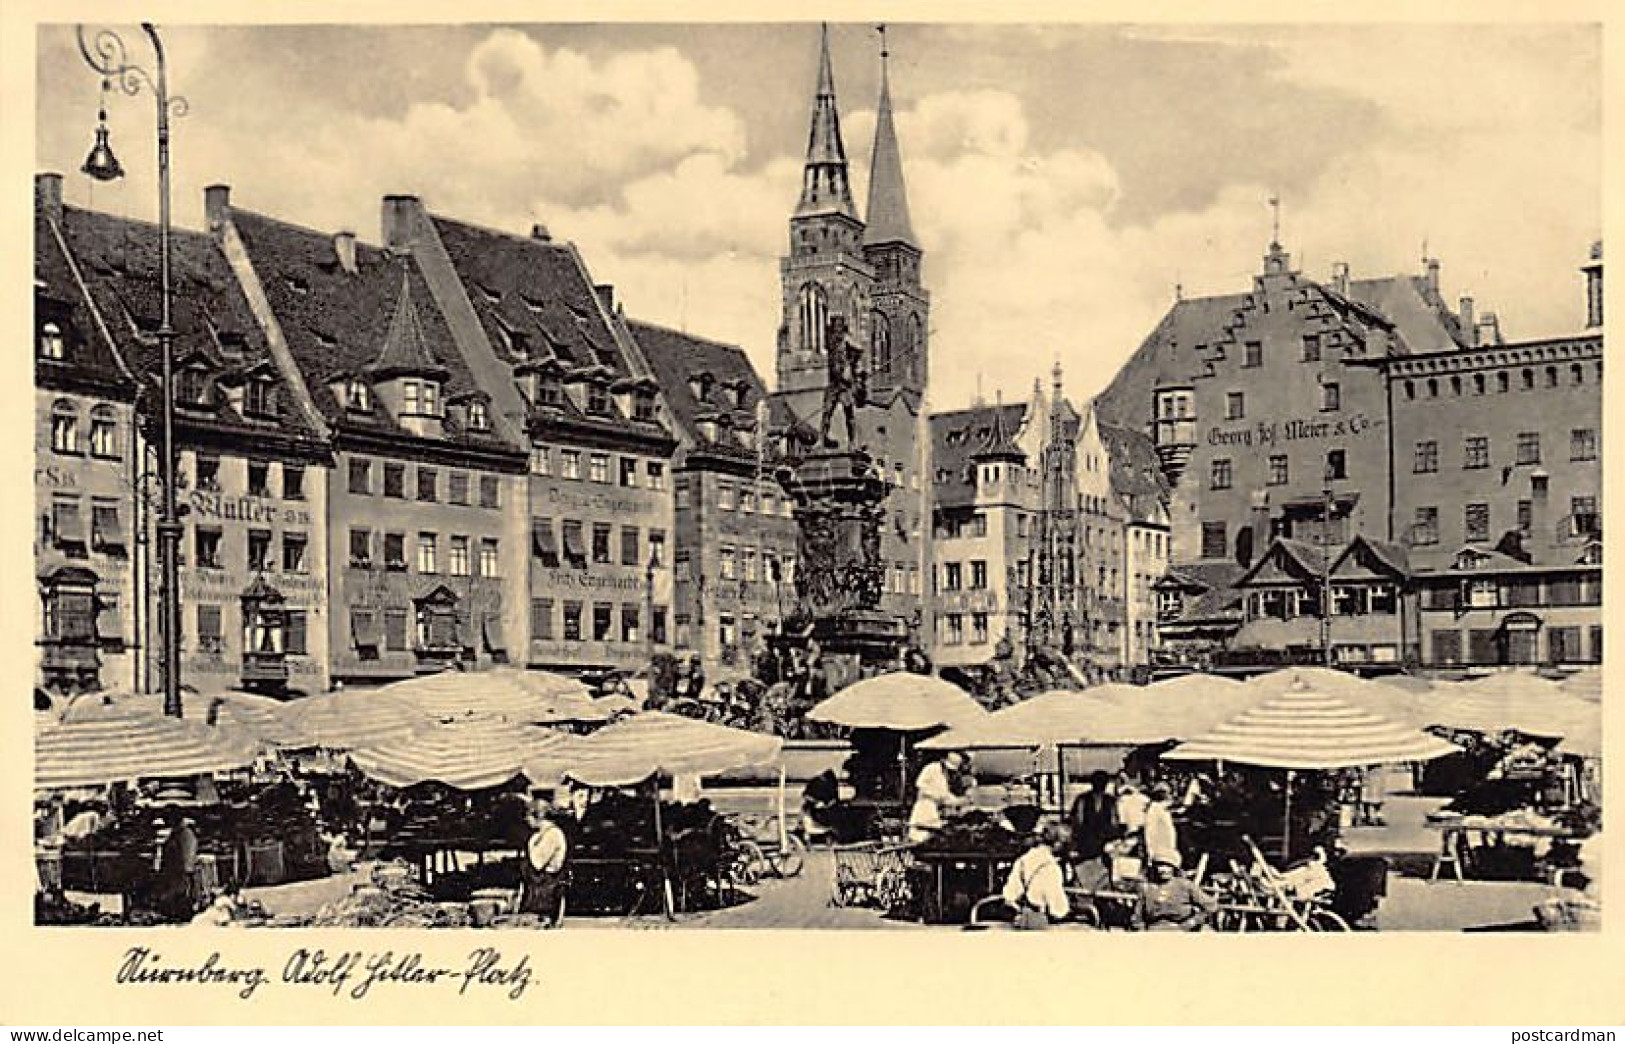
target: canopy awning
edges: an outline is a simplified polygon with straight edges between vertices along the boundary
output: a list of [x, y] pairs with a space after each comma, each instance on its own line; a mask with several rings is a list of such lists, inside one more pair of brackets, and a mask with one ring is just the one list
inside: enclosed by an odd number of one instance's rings
[[1272, 695], [1210, 731], [1176, 747], [1162, 756], [1175, 760], [1221, 761], [1265, 767], [1301, 770], [1325, 770], [1429, 760], [1459, 751], [1459, 747], [1418, 730], [1389, 720], [1350, 701], [1299, 680], [1283, 693]]
[[644, 712], [548, 751], [527, 764], [526, 775], [534, 782], [567, 777], [588, 786], [628, 786], [655, 776], [710, 775], [774, 760], [783, 749], [782, 738], [704, 722], [662, 712]]
[[333, 749], [350, 749], [400, 740], [425, 729], [432, 723], [430, 719], [403, 701], [379, 691], [345, 690], [301, 698], [282, 705], [279, 715], [281, 723], [309, 745]]
[[946, 726], [964, 725], [986, 716], [987, 712], [965, 691], [938, 677], [904, 672], [892, 672], [856, 682], [812, 708], [807, 715], [810, 720], [856, 728], [879, 728], [900, 731], [919, 731]]
[[1509, 672], [1471, 681], [1436, 683], [1430, 692], [1415, 698], [1412, 720], [1419, 725], [1433, 725], [1492, 734], [1510, 730], [1535, 736], [1571, 738], [1583, 745], [1587, 734], [1601, 734], [1601, 704], [1590, 703], [1567, 692], [1561, 685], [1526, 672]]
[[349, 752], [350, 761], [364, 774], [387, 785], [402, 788], [432, 781], [461, 790], [480, 790], [504, 784], [522, 773], [526, 761], [567, 741], [564, 735], [532, 726], [512, 723], [490, 717], [437, 724], [426, 730], [389, 743], [359, 747]]
[[173, 778], [240, 769], [253, 763], [258, 753], [256, 746], [235, 730], [209, 726], [196, 721], [163, 716], [142, 709], [99, 702], [71, 707], [64, 720], [44, 725], [35, 736], [35, 787], [42, 790], [97, 786], [155, 778]]
[[358, 610], [351, 610], [350, 619], [351, 631], [355, 647], [359, 649], [376, 648], [379, 642], [377, 615], [371, 610]]
[[469, 717], [492, 717], [522, 723], [603, 722], [612, 715], [596, 706], [581, 684], [555, 675], [511, 667], [501, 667], [483, 671], [447, 671], [391, 684], [379, 690], [379, 694], [400, 701], [425, 718], [441, 721]]

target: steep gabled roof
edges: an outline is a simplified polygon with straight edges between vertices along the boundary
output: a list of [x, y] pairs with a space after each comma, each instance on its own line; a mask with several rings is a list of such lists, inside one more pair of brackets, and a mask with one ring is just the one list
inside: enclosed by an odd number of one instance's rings
[[1166, 522], [1167, 503], [1170, 493], [1153, 441], [1145, 434], [1127, 428], [1101, 423], [1099, 433], [1108, 455], [1111, 487], [1127, 506], [1134, 521], [1142, 523]]
[[410, 274], [403, 270], [393, 314], [378, 357], [365, 370], [374, 379], [385, 380], [398, 376], [421, 376], [444, 379], [448, 372], [437, 360], [428, 345], [417, 309], [412, 299]]
[[[151, 393], [157, 394], [162, 352], [156, 335], [162, 314], [158, 227], [74, 207], [63, 207], [61, 230], [82, 274], [94, 304], [124, 360], [143, 375]], [[217, 376], [271, 359], [267, 340], [222, 252], [210, 235], [176, 228], [171, 234], [173, 356], [178, 360], [196, 360]], [[215, 396], [207, 409], [187, 405], [178, 415], [180, 429], [259, 436], [318, 437], [305, 421], [291, 395], [279, 395], [274, 418], [247, 418], [234, 410], [224, 396]]]
[[[355, 272], [347, 271], [338, 261], [329, 235], [233, 207], [231, 217], [291, 353], [317, 408], [335, 429], [414, 439], [374, 397], [366, 411], [349, 410], [334, 391], [334, 385], [351, 378], [371, 379], [380, 360], [418, 366], [426, 360], [443, 371], [443, 397], [448, 400], [479, 391], [418, 268], [411, 258], [360, 242], [355, 243]], [[444, 433], [433, 440], [488, 450], [511, 452], [518, 449], [489, 433], [462, 431], [447, 423]]]
[[1334, 560], [1330, 570], [1333, 576], [1368, 575], [1380, 575], [1401, 580], [1409, 575], [1407, 548], [1400, 543], [1374, 539], [1362, 533], [1356, 535]]
[[39, 323], [54, 322], [60, 329], [63, 342], [63, 359], [50, 361], [35, 353], [36, 384], [43, 389], [68, 384], [89, 385], [110, 398], [126, 401], [134, 399], [136, 384], [134, 375], [100, 326], [64, 245], [62, 231], [41, 209], [35, 209], [35, 285], [36, 307], [40, 310]]
[[935, 503], [941, 507], [963, 507], [974, 503], [976, 488], [970, 465], [982, 453], [992, 447], [1000, 429], [1007, 433], [1020, 431], [1026, 420], [1027, 405], [1023, 403], [970, 407], [972, 408], [935, 414], [930, 417], [932, 444], [931, 462], [936, 474], [932, 476]]
[[1102, 423], [1139, 430], [1148, 424], [1155, 389], [1159, 384], [1190, 381], [1201, 363], [1195, 348], [1214, 339], [1233, 318], [1246, 299], [1246, 293], [1179, 300], [1173, 305], [1095, 400], [1095, 408]]
[[1261, 583], [1299, 582], [1305, 579], [1320, 577], [1323, 550], [1317, 545], [1304, 541], [1287, 538], [1276, 538], [1245, 573], [1232, 584], [1237, 588]]
[[[724, 420], [737, 429], [755, 427], [757, 408], [766, 395], [766, 388], [743, 349], [640, 321], [628, 321], [628, 327], [654, 371], [666, 401], [690, 445], [741, 459], [755, 457], [755, 451], [729, 439], [706, 440], [699, 423], [708, 419]], [[696, 396], [690, 380], [697, 375], [704, 375], [704, 398]], [[735, 402], [729, 389], [740, 389], [740, 402]]]

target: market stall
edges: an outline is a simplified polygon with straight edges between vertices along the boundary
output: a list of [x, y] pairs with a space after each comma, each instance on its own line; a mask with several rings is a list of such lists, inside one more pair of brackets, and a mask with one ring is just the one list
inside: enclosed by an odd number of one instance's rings
[[868, 835], [904, 813], [918, 759], [914, 749], [920, 741], [943, 729], [967, 724], [986, 717], [988, 713], [969, 694], [941, 678], [907, 672], [893, 672], [858, 681], [814, 706], [806, 715], [809, 721], [845, 727], [854, 752], [845, 765], [845, 774], [857, 792], [852, 801], [844, 803], [838, 818], [850, 822], [849, 836]]
[[299, 736], [308, 746], [332, 750], [347, 750], [359, 747], [391, 743], [432, 727], [433, 720], [407, 702], [377, 691], [342, 690], [302, 698], [282, 704], [278, 714], [281, 723]]
[[[783, 739], [656, 711], [646, 711], [546, 751], [526, 764], [526, 773], [533, 782], [567, 781], [590, 789], [594, 794], [565, 830], [572, 837], [570, 905], [603, 907], [605, 896], [632, 900], [621, 909], [639, 909], [645, 900], [655, 895], [668, 916], [687, 908], [706, 891], [722, 887], [733, 859], [733, 829], [703, 800], [663, 800], [661, 782], [686, 791], [702, 777], [778, 759], [783, 747]], [[780, 828], [783, 832], [783, 777], [780, 773]]]

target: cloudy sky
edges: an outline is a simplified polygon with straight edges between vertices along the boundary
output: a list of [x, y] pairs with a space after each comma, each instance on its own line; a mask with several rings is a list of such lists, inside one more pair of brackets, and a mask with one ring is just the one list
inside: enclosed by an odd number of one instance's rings
[[[933, 406], [963, 406], [977, 391], [1021, 395], [1059, 356], [1073, 394], [1096, 392], [1171, 304], [1177, 282], [1188, 296], [1244, 290], [1270, 237], [1269, 195], [1282, 197], [1282, 238], [1306, 273], [1324, 279], [1335, 261], [1349, 261], [1356, 276], [1419, 271], [1423, 245], [1442, 261], [1446, 295], [1472, 294], [1512, 338], [1570, 332], [1584, 320], [1577, 264], [1601, 228], [1600, 34], [1590, 27], [1317, 27], [891, 26], [892, 82], [910, 198], [933, 298]], [[171, 29], [171, 83], [192, 105], [174, 133], [176, 221], [199, 226], [205, 184], [228, 182], [239, 205], [326, 230], [351, 228], [376, 241], [380, 195], [410, 191], [447, 215], [521, 232], [537, 221], [579, 244], [596, 280], [615, 284], [630, 314], [743, 345], [770, 376], [780, 294], [776, 267], [798, 186], [816, 58], [815, 24], [762, 26], [580, 25]], [[130, 178], [95, 189], [77, 170], [90, 141], [100, 85], [79, 58], [71, 29], [45, 28], [39, 37], [38, 168], [66, 171], [69, 200], [141, 218], [154, 214], [150, 98], [113, 95], [108, 117]], [[862, 204], [880, 67], [873, 27], [846, 23], [831, 28], [843, 130]]]

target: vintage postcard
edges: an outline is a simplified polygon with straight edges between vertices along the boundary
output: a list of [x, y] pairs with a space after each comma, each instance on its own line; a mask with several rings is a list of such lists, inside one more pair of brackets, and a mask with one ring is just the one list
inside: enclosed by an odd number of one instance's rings
[[1605, 28], [1601, 6], [1345, 10], [905, 7], [615, 12], [563, 6], [348, 12], [153, 6], [6, 13], [11, 497], [6, 601], [17, 755], [6, 770], [11, 959], [0, 1019], [9, 1023], [538, 1022], [1615, 1022], [1621, 1017], [1618, 925], [1603, 912], [1605, 693]]

